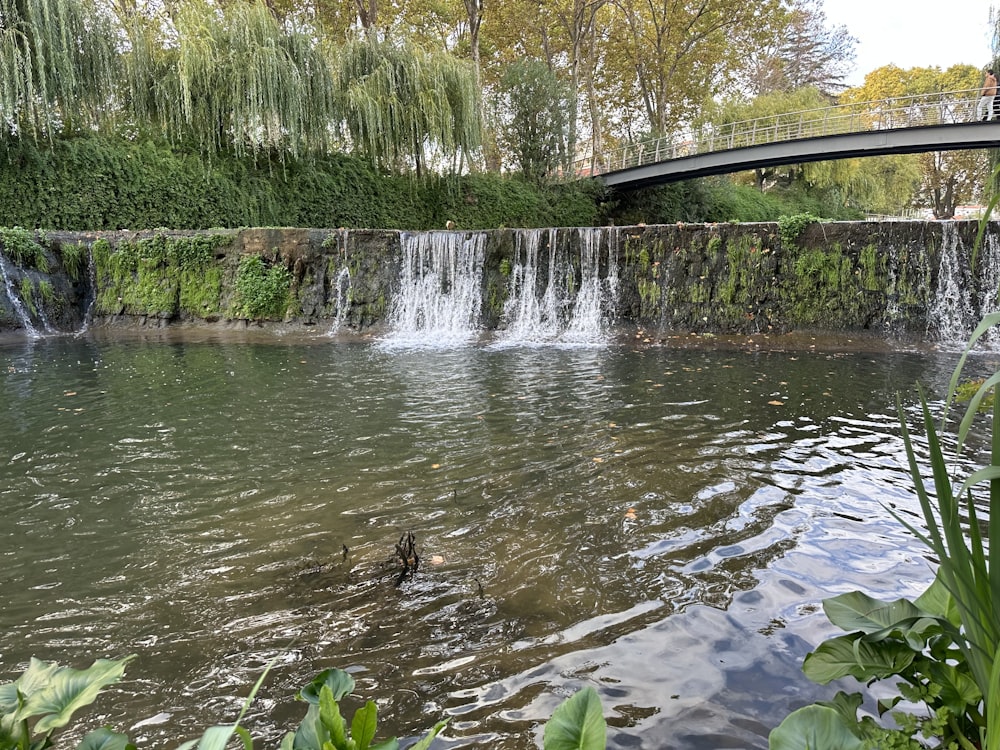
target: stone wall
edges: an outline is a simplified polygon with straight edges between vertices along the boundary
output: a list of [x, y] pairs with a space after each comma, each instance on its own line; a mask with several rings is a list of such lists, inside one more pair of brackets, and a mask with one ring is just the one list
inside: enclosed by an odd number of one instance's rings
[[[658, 331], [746, 333], [803, 329], [923, 334], [948, 305], [964, 318], [977, 318], [996, 296], [997, 224], [990, 224], [976, 253], [976, 222], [810, 223], [690, 224], [601, 228], [597, 230], [493, 230], [486, 233], [481, 324], [487, 329], [501, 325], [509, 271], [529, 231], [538, 233], [539, 244], [580, 242], [585, 233], [601, 245], [601, 275], [614, 263], [619, 275], [616, 321]], [[35, 233], [36, 256], [4, 234], [4, 287], [0, 289], [0, 330], [44, 333], [77, 330], [84, 325], [164, 325], [190, 321], [233, 326], [329, 326], [338, 318], [344, 330], [364, 331], [384, 323], [399, 282], [404, 233], [387, 230], [266, 229], [202, 232]], [[252, 270], [245, 260], [260, 258]]]

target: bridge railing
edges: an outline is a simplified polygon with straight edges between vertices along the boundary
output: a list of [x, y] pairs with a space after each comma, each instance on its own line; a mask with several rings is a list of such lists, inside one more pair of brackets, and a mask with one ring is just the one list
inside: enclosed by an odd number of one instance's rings
[[970, 122], [974, 119], [981, 89], [971, 89], [834, 105], [822, 108], [768, 116], [750, 120], [695, 128], [670, 136], [631, 143], [577, 160], [574, 174], [600, 174], [683, 157], [719, 151], [816, 137], [902, 128]]

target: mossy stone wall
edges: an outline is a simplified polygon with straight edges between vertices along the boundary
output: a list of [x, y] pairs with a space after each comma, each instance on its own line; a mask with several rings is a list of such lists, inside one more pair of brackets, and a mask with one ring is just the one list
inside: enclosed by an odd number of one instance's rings
[[[24, 237], [0, 234], [9, 246], [4, 252], [7, 286], [0, 290], [0, 331], [25, 327], [10, 298], [19, 295], [36, 330], [77, 330], [87, 319], [91, 325], [169, 325], [177, 322], [240, 325], [330, 326], [335, 320], [349, 330], [363, 331], [384, 323], [399, 282], [403, 233], [386, 230], [260, 228], [206, 232], [82, 233], [63, 232], [32, 236], [38, 250], [25, 250]], [[796, 329], [921, 333], [926, 331], [937, 288], [943, 247], [955, 251], [960, 263], [971, 268], [977, 225], [972, 222], [939, 223], [909, 222], [863, 223], [808, 223], [792, 236], [774, 223], [736, 224], [685, 224], [602, 228], [600, 240], [619, 267], [618, 322], [660, 331], [733, 333], [782, 332]], [[487, 231], [481, 323], [488, 329], [500, 325], [510, 271], [523, 230], [501, 229]], [[966, 295], [978, 300], [988, 276], [978, 271], [965, 273]], [[567, 229], [543, 233], [542, 242], [572, 243], [581, 230]], [[989, 225], [984, 247], [997, 246], [998, 226]]]

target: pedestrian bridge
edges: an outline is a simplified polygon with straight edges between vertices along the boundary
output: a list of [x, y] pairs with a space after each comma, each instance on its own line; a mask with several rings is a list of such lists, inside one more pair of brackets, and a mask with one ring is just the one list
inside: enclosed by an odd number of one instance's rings
[[577, 164], [577, 172], [599, 177], [607, 186], [625, 190], [738, 171], [843, 158], [1000, 147], [1000, 121], [981, 122], [975, 119], [980, 90], [976, 89], [861, 102], [764, 117], [753, 120], [701, 127], [673, 136], [628, 144]]

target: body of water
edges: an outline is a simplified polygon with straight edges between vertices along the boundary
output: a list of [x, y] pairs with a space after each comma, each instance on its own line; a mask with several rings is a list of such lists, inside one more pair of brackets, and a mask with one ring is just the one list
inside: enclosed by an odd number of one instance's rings
[[[539, 741], [539, 726], [565, 697], [587, 684], [596, 687], [609, 722], [609, 748], [765, 748], [768, 731], [798, 705], [836, 693], [836, 686], [814, 687], [799, 673], [803, 656], [833, 630], [819, 609], [822, 598], [857, 588], [884, 599], [920, 593], [934, 574], [922, 548], [883, 507], [917, 511], [895, 415], [896, 392], [912, 412], [916, 381], [941, 394], [957, 358], [953, 354], [714, 351], [617, 345], [580, 349], [471, 345], [446, 351], [395, 350], [368, 343], [323, 341], [258, 343], [174, 338], [107, 340], [93, 336], [9, 342], [0, 348], [0, 682], [16, 678], [32, 656], [82, 667], [96, 658], [137, 654], [124, 678], [81, 717], [81, 730], [106, 722], [144, 747], [175, 746], [212, 724], [230, 722], [267, 662], [278, 659], [245, 722], [264, 747], [272, 747], [305, 713], [292, 694], [324, 667], [348, 668], [358, 681], [356, 696], [379, 701], [381, 736], [412, 737], [446, 716], [452, 719], [437, 747], [531, 748]], [[422, 559], [418, 573], [398, 583], [390, 562], [400, 537], [412, 531]]]

